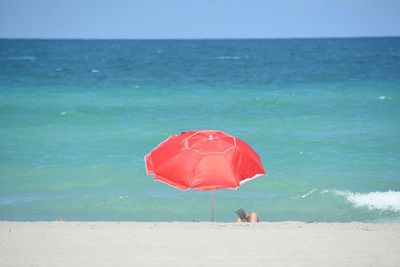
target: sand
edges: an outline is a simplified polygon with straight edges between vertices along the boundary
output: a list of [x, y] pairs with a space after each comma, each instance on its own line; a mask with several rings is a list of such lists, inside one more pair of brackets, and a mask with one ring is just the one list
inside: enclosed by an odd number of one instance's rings
[[400, 266], [400, 224], [331, 223], [311, 223], [289, 222], [249, 224], [219, 223], [186, 223], [182, 222], [170, 223], [110, 222], [0, 222], [0, 266]]

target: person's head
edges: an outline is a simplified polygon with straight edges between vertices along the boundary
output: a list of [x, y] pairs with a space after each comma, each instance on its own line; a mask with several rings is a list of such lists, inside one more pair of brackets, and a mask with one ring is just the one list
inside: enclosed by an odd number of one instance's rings
[[240, 209], [236, 211], [237, 216], [243, 221], [247, 221], [247, 217], [248, 213], [242, 208], [240, 208]]

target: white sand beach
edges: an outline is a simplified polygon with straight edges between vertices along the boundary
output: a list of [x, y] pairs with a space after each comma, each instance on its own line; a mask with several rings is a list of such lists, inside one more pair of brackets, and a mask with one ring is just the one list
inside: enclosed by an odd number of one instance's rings
[[400, 224], [333, 223], [312, 223], [290, 222], [247, 224], [219, 223], [151, 222], [147, 223], [135, 222], [10, 222], [2, 221], [0, 225], [0, 266], [400, 266]]

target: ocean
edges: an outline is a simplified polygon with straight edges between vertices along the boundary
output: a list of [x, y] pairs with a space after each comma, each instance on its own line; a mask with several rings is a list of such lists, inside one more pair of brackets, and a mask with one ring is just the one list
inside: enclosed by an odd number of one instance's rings
[[242, 185], [238, 190], [220, 190], [215, 192], [215, 215], [218, 222], [235, 221], [235, 211], [240, 208], [257, 212], [262, 221], [348, 222], [352, 221], [375, 222], [400, 222], [400, 38], [338, 38], [332, 39], [191, 40], [0, 40], [0, 220], [35, 221], [41, 220], [118, 221], [207, 221], [211, 219], [210, 193], [194, 190], [182, 191], [153, 180], [145, 171], [144, 156], [170, 135], [193, 129], [219, 129], [243, 139], [258, 152], [268, 174]]

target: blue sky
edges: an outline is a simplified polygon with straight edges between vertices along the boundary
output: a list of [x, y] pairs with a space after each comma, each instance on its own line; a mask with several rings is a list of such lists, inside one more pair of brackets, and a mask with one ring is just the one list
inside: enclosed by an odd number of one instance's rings
[[400, 0], [284, 0], [280, 1], [258, 0], [105, 0], [0, 0], [0, 37], [5, 38], [100, 38], [159, 39], [168, 38], [279, 38], [302, 37], [347, 37], [370, 36], [400, 36]]

